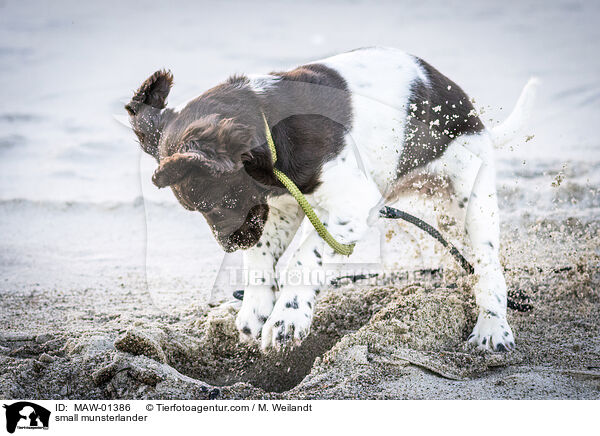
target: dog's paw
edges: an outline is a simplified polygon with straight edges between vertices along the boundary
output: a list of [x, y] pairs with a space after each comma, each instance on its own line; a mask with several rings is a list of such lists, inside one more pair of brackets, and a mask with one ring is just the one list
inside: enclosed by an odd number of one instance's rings
[[473, 331], [469, 337], [468, 342], [474, 344], [480, 349], [496, 351], [512, 351], [515, 347], [514, 337], [511, 329], [505, 317], [501, 317], [494, 313], [489, 311], [481, 311]]
[[283, 347], [299, 345], [308, 334], [310, 330], [313, 315], [312, 302], [300, 302], [298, 296], [291, 296], [282, 295], [278, 300], [270, 316], [262, 328], [261, 341], [262, 349], [265, 351], [272, 348], [278, 351]]
[[262, 330], [263, 326], [271, 313], [275, 302], [274, 292], [270, 289], [256, 289], [244, 291], [244, 298], [242, 304], [235, 321], [236, 327], [240, 333], [240, 340], [243, 342], [248, 342], [259, 338]]

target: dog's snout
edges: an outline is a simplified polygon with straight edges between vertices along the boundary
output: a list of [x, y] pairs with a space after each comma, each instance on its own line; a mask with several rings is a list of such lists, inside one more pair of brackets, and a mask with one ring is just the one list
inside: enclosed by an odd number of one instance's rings
[[219, 206], [212, 209], [210, 213], [211, 221], [214, 223], [213, 226], [221, 235], [228, 237], [242, 226], [246, 218], [246, 213], [240, 213], [226, 209]]

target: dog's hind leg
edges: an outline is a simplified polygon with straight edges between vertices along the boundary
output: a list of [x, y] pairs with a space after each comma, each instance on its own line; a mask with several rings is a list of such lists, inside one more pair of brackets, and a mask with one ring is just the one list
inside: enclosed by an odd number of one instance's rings
[[499, 260], [499, 216], [495, 180], [495, 169], [493, 157], [493, 144], [486, 131], [476, 135], [461, 136], [452, 143], [441, 159], [433, 164], [437, 171], [442, 171], [450, 178], [459, 203], [466, 208], [465, 228], [473, 256], [472, 262], [477, 280], [473, 290], [479, 311], [478, 320], [468, 340], [481, 348], [502, 351], [514, 348], [514, 337], [506, 318], [507, 308], [507, 289], [502, 267]]
[[269, 215], [259, 242], [253, 247], [244, 251], [244, 266], [248, 279], [248, 283], [245, 288], [242, 305], [236, 319], [236, 326], [240, 333], [240, 339], [244, 341], [259, 338], [263, 325], [272, 312], [276, 298], [277, 284], [275, 280], [275, 267], [279, 259], [287, 249], [302, 221], [304, 214], [294, 199], [289, 194], [269, 200]]

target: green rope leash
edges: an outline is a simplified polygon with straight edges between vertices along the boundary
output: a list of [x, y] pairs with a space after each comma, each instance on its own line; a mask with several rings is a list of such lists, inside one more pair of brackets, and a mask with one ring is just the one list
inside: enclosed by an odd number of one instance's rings
[[[348, 245], [339, 243], [328, 231], [319, 219], [311, 206], [305, 197], [291, 179], [278, 169], [274, 168], [273, 170], [276, 177], [286, 188], [298, 203], [321, 238], [336, 252], [343, 255], [348, 256], [352, 254], [354, 248], [354, 244]], [[265, 126], [265, 132], [267, 140], [271, 153], [273, 164], [275, 164], [277, 160], [276, 148], [272, 136], [265, 114], [262, 114]]]

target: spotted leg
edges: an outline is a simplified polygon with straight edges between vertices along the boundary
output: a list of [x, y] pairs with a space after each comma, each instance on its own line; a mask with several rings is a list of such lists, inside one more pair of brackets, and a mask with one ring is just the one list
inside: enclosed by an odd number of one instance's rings
[[284, 345], [293, 342], [298, 344], [308, 335], [312, 320], [316, 295], [323, 284], [319, 272], [323, 266], [321, 253], [322, 241], [313, 229], [290, 260], [290, 265], [280, 278], [280, 294], [270, 316], [262, 328], [261, 344], [264, 351], [271, 347], [278, 350]]
[[248, 282], [244, 291], [244, 298], [239, 312], [236, 319], [236, 326], [240, 333], [240, 340], [249, 341], [259, 337], [264, 323], [271, 313], [275, 303], [277, 286], [275, 279], [275, 265], [292, 240], [304, 216], [303, 212], [291, 196], [287, 195], [269, 200], [269, 215], [259, 242], [253, 247], [244, 251], [244, 267], [247, 273]]

